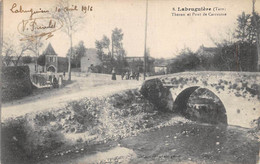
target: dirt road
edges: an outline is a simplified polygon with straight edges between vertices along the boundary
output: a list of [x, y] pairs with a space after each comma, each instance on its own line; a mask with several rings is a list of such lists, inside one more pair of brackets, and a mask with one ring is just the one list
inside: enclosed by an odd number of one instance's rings
[[65, 87], [58, 89], [51, 89], [36, 91], [32, 95], [19, 100], [15, 100], [15, 101], [2, 104], [2, 121], [10, 117], [15, 117], [23, 115], [27, 113], [58, 109], [64, 107], [68, 102], [81, 99], [85, 97], [99, 97], [106, 96], [125, 90], [137, 88], [142, 85], [142, 81], [130, 80], [121, 80], [119, 76], [118, 76], [116, 81], [111, 80], [111, 75], [98, 75], [94, 74], [87, 77], [82, 77], [72, 76], [72, 83], [65, 86]]

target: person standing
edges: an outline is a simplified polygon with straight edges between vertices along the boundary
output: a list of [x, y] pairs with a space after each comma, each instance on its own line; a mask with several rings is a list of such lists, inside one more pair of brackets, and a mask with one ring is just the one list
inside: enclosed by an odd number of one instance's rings
[[115, 68], [113, 68], [112, 73], [112, 80], [116, 80], [116, 75]]
[[122, 72], [121, 74], [121, 78], [123, 81], [125, 74], [125, 72]]

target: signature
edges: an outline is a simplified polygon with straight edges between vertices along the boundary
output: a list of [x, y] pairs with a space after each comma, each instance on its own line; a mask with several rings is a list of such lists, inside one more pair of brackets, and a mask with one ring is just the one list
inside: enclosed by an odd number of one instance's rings
[[54, 35], [52, 33], [62, 28], [63, 27], [63, 23], [58, 19], [56, 19], [49, 17], [45, 17], [41, 18], [35, 18], [24, 20], [23, 20], [19, 23], [17, 28], [19, 33], [26, 37], [20, 40], [35, 40], [35, 38], [40, 37], [47, 36], [46, 40], [47, 39], [48, 39]]

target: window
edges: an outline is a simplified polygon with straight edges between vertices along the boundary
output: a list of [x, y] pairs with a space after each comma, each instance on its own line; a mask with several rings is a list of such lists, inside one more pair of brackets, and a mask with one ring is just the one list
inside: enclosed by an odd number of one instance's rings
[[56, 62], [56, 57], [50, 57], [49, 60], [49, 62]]

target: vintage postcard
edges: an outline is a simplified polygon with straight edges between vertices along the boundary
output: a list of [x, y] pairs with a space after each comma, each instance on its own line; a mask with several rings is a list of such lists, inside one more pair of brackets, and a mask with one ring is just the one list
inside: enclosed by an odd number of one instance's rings
[[0, 0], [1, 37], [1, 164], [68, 164], [125, 163], [215, 163], [254, 164], [259, 163], [260, 95], [260, 0], [58, 0]]

